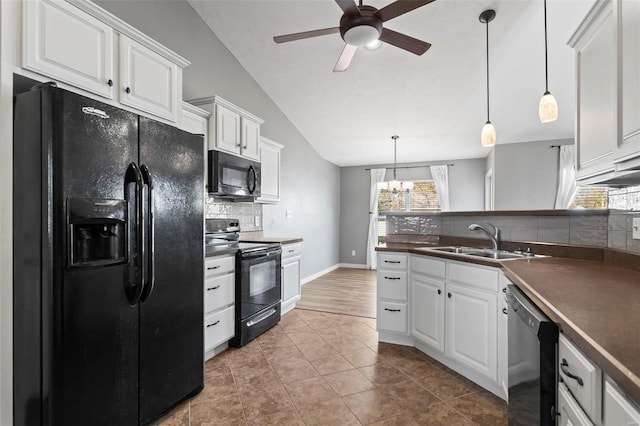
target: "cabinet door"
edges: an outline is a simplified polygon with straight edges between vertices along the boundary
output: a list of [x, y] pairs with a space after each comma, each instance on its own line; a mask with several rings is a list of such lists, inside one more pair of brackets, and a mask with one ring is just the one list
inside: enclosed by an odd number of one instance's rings
[[240, 148], [241, 144], [240, 135], [241, 118], [239, 114], [220, 105], [215, 105], [215, 148], [219, 150], [237, 154], [240, 154]]
[[23, 67], [43, 75], [80, 88], [109, 99], [113, 98], [114, 73], [113, 30], [107, 25], [65, 1], [30, 0], [24, 2], [23, 53]]
[[444, 282], [416, 274], [412, 274], [411, 281], [411, 308], [410, 310], [412, 319], [410, 323], [411, 327], [411, 334], [422, 342], [431, 346], [440, 351], [444, 352], [444, 309], [445, 305]]
[[255, 201], [262, 202], [278, 202], [280, 198], [280, 153], [281, 149], [275, 146], [270, 143], [266, 143], [261, 140], [260, 145], [261, 180], [261, 196]]
[[640, 425], [640, 408], [616, 389], [617, 388], [608, 381], [605, 382], [604, 393], [603, 411], [604, 419], [603, 425]]
[[447, 321], [446, 344], [447, 355], [470, 367], [493, 380], [497, 380], [497, 294], [474, 289], [448, 282], [447, 293]]
[[579, 179], [613, 171], [613, 155], [617, 145], [618, 126], [617, 117], [617, 60], [615, 16], [613, 12], [613, 3], [609, 1], [576, 46], [577, 86], [577, 175]]
[[618, 6], [618, 17], [621, 27], [620, 31], [621, 39], [621, 83], [622, 109], [622, 139], [619, 152], [617, 156], [622, 159], [628, 159], [640, 157], [640, 1], [619, 1]]
[[168, 120], [173, 122], [177, 122], [178, 116], [180, 71], [177, 65], [149, 49], [123, 35], [120, 35], [120, 101], [124, 104]]
[[259, 124], [242, 116], [241, 122], [242, 126], [241, 135], [242, 145], [241, 154], [246, 157], [255, 160], [259, 160], [260, 158], [259, 144], [260, 130], [260, 124]]
[[300, 294], [300, 258], [290, 260], [282, 264], [282, 299], [283, 303], [295, 298], [299, 298]]

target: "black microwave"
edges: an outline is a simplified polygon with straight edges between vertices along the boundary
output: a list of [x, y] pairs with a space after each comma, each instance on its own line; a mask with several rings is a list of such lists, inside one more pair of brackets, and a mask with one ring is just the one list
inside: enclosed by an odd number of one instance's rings
[[260, 163], [244, 158], [223, 152], [210, 150], [208, 153], [208, 192], [216, 196], [232, 199], [250, 199], [260, 196], [261, 183], [261, 170]]

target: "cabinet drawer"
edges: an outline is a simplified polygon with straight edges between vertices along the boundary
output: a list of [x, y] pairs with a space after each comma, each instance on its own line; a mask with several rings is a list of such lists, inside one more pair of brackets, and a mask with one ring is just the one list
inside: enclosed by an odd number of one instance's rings
[[205, 352], [211, 350], [217, 346], [225, 342], [234, 336], [235, 332], [234, 319], [234, 306], [230, 307], [217, 313], [210, 315], [205, 318], [204, 326]]
[[380, 302], [378, 305], [378, 329], [383, 330], [401, 333], [407, 333], [407, 304]]
[[407, 255], [396, 254], [382, 253], [378, 255], [378, 268], [383, 269], [397, 269], [406, 270], [407, 266]]
[[[578, 350], [564, 335], [560, 335], [558, 360], [559, 364], [559, 377], [586, 413], [595, 423], [599, 424], [601, 417], [602, 385], [602, 374], [600, 368], [597, 367]], [[575, 376], [575, 378], [571, 378], [568, 374]]]
[[442, 260], [424, 257], [425, 256], [412, 256], [411, 261], [411, 271], [440, 278], [445, 278], [446, 262]]
[[407, 301], [407, 273], [403, 271], [397, 271], [393, 270], [389, 271], [382, 270], [378, 270], [377, 274], [378, 290], [378, 297], [382, 299], [391, 299], [403, 301]]
[[580, 425], [581, 426], [593, 426], [593, 424], [562, 383], [558, 383], [558, 407], [559, 419], [558, 426]]
[[235, 271], [235, 256], [222, 256], [220, 257], [214, 257], [206, 258], [205, 263], [205, 276], [210, 276], [227, 274]]
[[481, 288], [492, 291], [498, 291], [499, 270], [495, 269], [486, 269], [479, 267], [470, 266], [452, 262], [449, 265], [449, 278], [454, 281]]
[[204, 312], [207, 313], [217, 309], [234, 303], [235, 299], [235, 273], [225, 275], [210, 277], [205, 279], [205, 285]]
[[300, 256], [302, 253], [302, 244], [288, 244], [282, 246], [282, 259], [286, 259], [291, 257]]

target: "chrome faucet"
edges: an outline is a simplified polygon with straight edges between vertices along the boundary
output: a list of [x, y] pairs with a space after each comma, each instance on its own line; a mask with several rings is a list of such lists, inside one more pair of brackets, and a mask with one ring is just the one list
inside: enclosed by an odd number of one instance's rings
[[489, 231], [484, 227], [478, 224], [473, 224], [469, 225], [468, 229], [474, 231], [478, 230], [483, 232], [489, 237], [491, 241], [493, 246], [493, 250], [497, 252], [500, 250], [500, 231], [498, 227], [490, 223], [487, 224], [493, 227], [493, 233]]

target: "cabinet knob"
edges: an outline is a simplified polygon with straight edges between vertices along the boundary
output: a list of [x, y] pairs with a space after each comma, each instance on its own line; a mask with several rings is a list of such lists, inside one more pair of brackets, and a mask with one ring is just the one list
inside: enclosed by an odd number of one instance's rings
[[126, 87], [125, 90], [126, 93], [129, 94], [131, 93], [131, 91], [130, 87]]
[[114, 84], [112, 79], [110, 79], [107, 81], [107, 85], [110, 87], [114, 86], [112, 85]]
[[439, 289], [437, 291], [438, 296], [439, 295], [443, 292]]
[[448, 298], [451, 298], [452, 296], [450, 292], [447, 293]]

